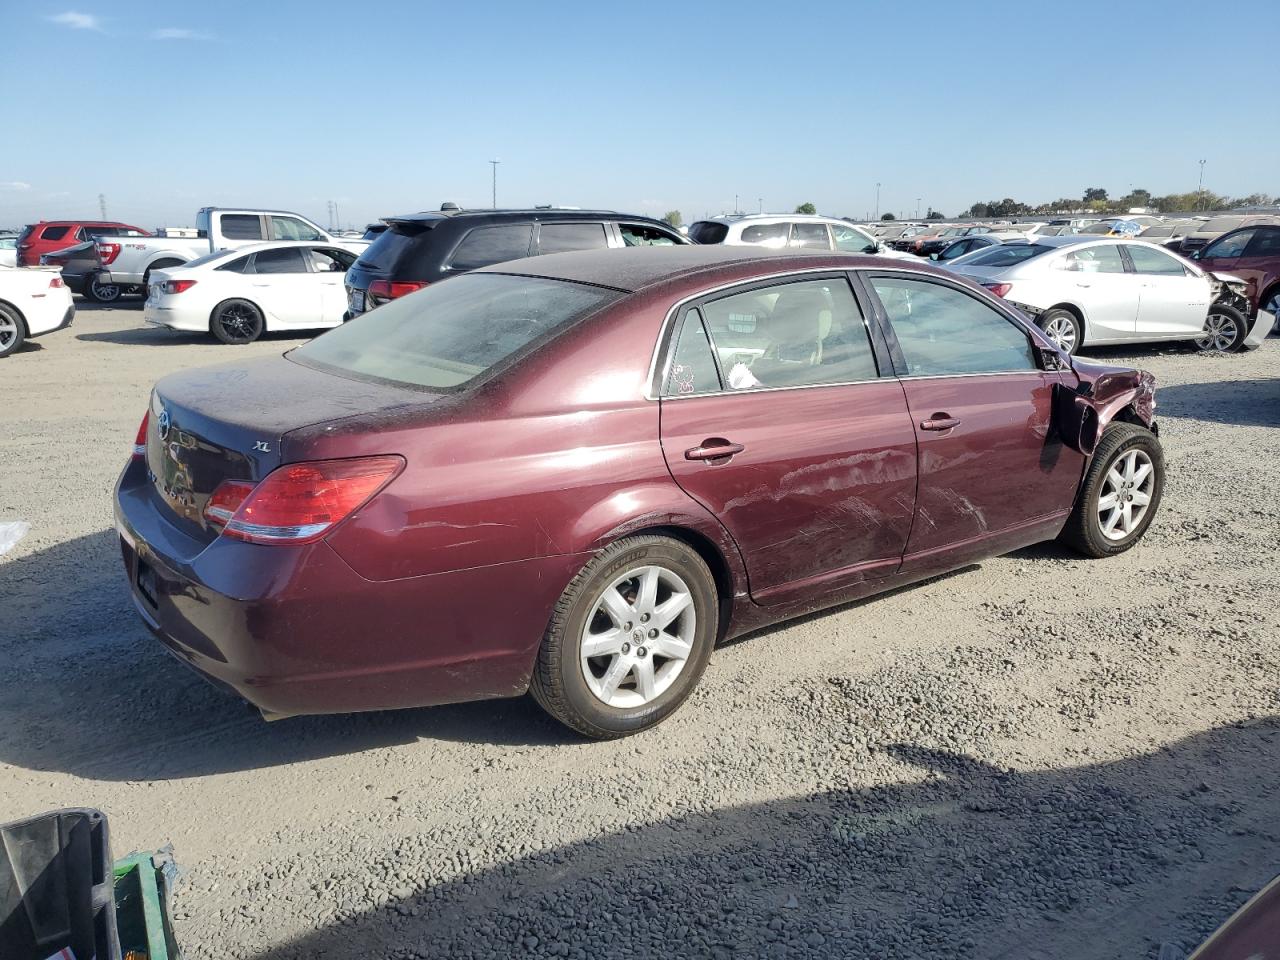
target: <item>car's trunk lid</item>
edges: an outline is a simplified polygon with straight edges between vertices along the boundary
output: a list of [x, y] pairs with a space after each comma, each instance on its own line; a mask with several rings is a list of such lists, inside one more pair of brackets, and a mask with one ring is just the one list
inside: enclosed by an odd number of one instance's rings
[[183, 532], [207, 543], [218, 533], [204, 521], [203, 510], [213, 492], [223, 480], [259, 481], [283, 462], [281, 451], [286, 434], [303, 427], [361, 415], [385, 413], [432, 404], [439, 395], [339, 377], [296, 364], [279, 356], [179, 373], [162, 379], [152, 392], [146, 436], [146, 461], [158, 506]]

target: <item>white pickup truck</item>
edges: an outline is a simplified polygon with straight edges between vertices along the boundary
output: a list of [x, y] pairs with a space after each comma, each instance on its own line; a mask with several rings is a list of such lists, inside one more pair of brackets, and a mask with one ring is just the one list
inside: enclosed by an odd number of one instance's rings
[[281, 211], [206, 207], [197, 212], [197, 238], [172, 237], [106, 238], [96, 246], [101, 269], [97, 277], [98, 284], [123, 287], [142, 286], [144, 291], [152, 270], [171, 268], [214, 252], [272, 240], [319, 241], [360, 253], [368, 247], [368, 241], [335, 237], [301, 215]]

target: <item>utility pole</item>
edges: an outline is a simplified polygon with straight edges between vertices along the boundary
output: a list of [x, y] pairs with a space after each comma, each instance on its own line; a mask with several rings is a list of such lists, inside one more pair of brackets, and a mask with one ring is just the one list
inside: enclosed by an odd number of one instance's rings
[[1203, 178], [1204, 168], [1206, 161], [1205, 159], [1199, 159], [1199, 178], [1197, 190], [1198, 197], [1197, 204], [1197, 208], [1200, 208], [1204, 200], [1203, 193]]
[[915, 219], [919, 219], [920, 202], [921, 198], [917, 197], [916, 200]]
[[880, 212], [880, 192], [881, 184], [880, 182], [876, 182], [875, 220], [879, 220]]
[[735, 193], [734, 204], [734, 211], [733, 211], [735, 215], [739, 213], [739, 195]]
[[101, 218], [104, 222], [107, 218], [105, 195], [100, 193], [98, 198]]
[[488, 161], [492, 166], [492, 208], [496, 210], [497, 209], [496, 198], [496, 176], [497, 166], [501, 161], [497, 159]]
[[763, 210], [763, 203], [762, 198], [758, 198], [758, 213], [762, 214]]
[[339, 230], [341, 229], [341, 223], [339, 209], [336, 199], [333, 203], [333, 214], [335, 223], [335, 227]]

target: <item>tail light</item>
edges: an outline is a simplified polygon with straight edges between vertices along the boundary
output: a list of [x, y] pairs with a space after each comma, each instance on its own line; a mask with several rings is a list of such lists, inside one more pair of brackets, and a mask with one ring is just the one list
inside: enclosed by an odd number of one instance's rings
[[145, 458], [146, 452], [146, 437], [150, 414], [149, 410], [144, 415], [138, 429], [135, 437], [135, 441], [132, 453], [132, 459], [141, 459]]
[[65, 286], [65, 284], [61, 276], [55, 276], [50, 279], [50, 288], [61, 288]]
[[371, 282], [368, 291], [368, 296], [380, 304], [404, 296], [423, 288], [429, 284], [425, 282], [376, 280]]
[[304, 544], [318, 540], [369, 501], [399, 473], [405, 462], [400, 456], [378, 456], [365, 458], [297, 463], [279, 467], [257, 484], [240, 480], [225, 480], [215, 489], [203, 512], [206, 521], [229, 537], [260, 544]]
[[121, 245], [117, 243], [103, 242], [96, 243], [96, 251], [100, 264], [104, 266], [109, 265], [117, 258], [121, 250]]
[[197, 281], [193, 280], [171, 280], [163, 282], [163, 292], [167, 294], [178, 294], [187, 290], [196, 285]]
[[989, 290], [995, 295], [1002, 298], [1006, 296], [1012, 288], [1012, 283], [983, 283], [982, 286]]

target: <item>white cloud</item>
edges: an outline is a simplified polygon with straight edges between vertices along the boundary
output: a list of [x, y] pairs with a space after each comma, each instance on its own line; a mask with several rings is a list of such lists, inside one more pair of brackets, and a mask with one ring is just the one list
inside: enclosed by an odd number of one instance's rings
[[151, 34], [151, 39], [162, 40], [205, 40], [212, 39], [211, 35], [189, 28], [167, 27], [154, 30]]
[[52, 22], [75, 29], [102, 32], [102, 25], [100, 19], [94, 15], [70, 11], [47, 18]]
[[0, 183], [0, 191], [11, 192], [18, 192], [30, 190], [33, 187], [29, 183], [18, 181], [4, 181]]

